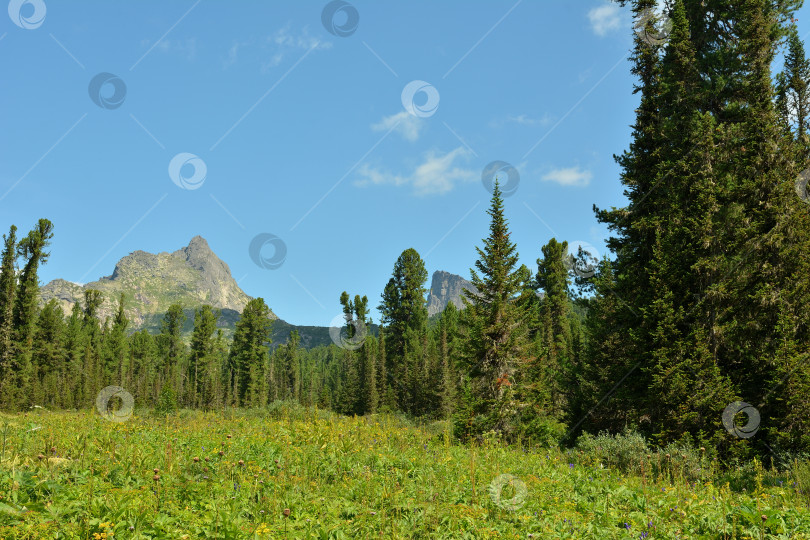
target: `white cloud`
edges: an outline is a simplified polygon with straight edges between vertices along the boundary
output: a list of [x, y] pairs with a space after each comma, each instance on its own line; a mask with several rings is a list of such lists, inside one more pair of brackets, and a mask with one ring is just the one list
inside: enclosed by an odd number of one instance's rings
[[223, 64], [223, 68], [227, 68], [241, 61], [259, 64], [261, 72], [265, 72], [290, 59], [298, 60], [308, 51], [326, 50], [332, 47], [332, 43], [309, 34], [308, 27], [304, 26], [300, 31], [293, 31], [290, 23], [271, 34], [259, 37], [253, 37], [232, 41], [231, 45], [221, 56]]
[[620, 7], [616, 4], [610, 3], [591, 9], [588, 13], [588, 17], [590, 21], [591, 27], [595, 34], [601, 37], [606, 35], [611, 31], [616, 30], [620, 28]]
[[582, 170], [578, 167], [574, 167], [557, 169], [553, 170], [541, 177], [541, 180], [555, 182], [563, 186], [572, 186], [583, 187], [588, 185], [593, 176], [591, 170]]
[[535, 117], [525, 114], [519, 114], [517, 115], [509, 114], [505, 116], [500, 116], [490, 121], [488, 125], [492, 128], [497, 129], [503, 128], [506, 124], [518, 124], [524, 126], [546, 126], [552, 123], [554, 118], [546, 112], [541, 116]]
[[408, 175], [396, 175], [364, 164], [358, 171], [362, 178], [354, 183], [358, 186], [379, 185], [411, 186], [414, 194], [419, 196], [449, 193], [458, 183], [475, 181], [480, 173], [455, 165], [456, 160], [467, 156], [467, 152], [463, 147], [459, 147], [443, 155], [433, 151], [428, 153], [423, 162], [416, 167], [413, 172]]
[[179, 52], [185, 55], [188, 60], [192, 60], [195, 59], [197, 52], [197, 43], [196, 38], [186, 39], [183, 43], [178, 44], [177, 48]]
[[262, 66], [263, 71], [279, 65], [286, 57], [290, 53], [294, 51], [322, 50], [331, 48], [332, 43], [327, 41], [322, 41], [316, 37], [309, 34], [307, 27], [303, 28], [300, 33], [296, 34], [290, 31], [290, 23], [285, 26], [266, 38], [266, 43], [271, 46], [271, 54], [269, 58]]
[[382, 118], [380, 122], [372, 125], [371, 129], [375, 131], [387, 131], [393, 128], [407, 140], [412, 142], [417, 140], [424, 125], [424, 120], [405, 111], [404, 111]]
[[510, 115], [507, 118], [508, 121], [524, 125], [532, 126], [537, 125], [546, 125], [550, 123], [551, 119], [547, 113], [541, 118], [533, 118], [528, 116], [524, 114], [521, 114], [517, 116]]
[[224, 61], [224, 67], [228, 67], [237, 63], [239, 56], [239, 49], [249, 44], [245, 42], [241, 42], [235, 41], [232, 44]]
[[290, 24], [288, 24], [279, 30], [268, 39], [270, 41], [281, 47], [305, 49], [316, 48], [327, 48], [331, 47], [331, 43], [327, 42], [321, 42], [318, 38], [309, 35], [307, 27], [303, 28], [301, 34], [295, 35], [290, 33]]
[[196, 59], [197, 49], [197, 42], [196, 38], [188, 38], [184, 40], [178, 40], [164, 39], [153, 45], [151, 41], [147, 40], [142, 40], [140, 44], [148, 49], [152, 47], [157, 51], [164, 53], [175, 53], [180, 55], [190, 61]]

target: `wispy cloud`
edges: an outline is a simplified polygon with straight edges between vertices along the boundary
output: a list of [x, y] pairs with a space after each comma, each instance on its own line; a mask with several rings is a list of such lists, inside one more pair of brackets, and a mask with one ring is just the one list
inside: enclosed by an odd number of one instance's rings
[[[154, 46], [154, 50], [164, 53], [171, 53], [179, 55], [183, 57], [187, 60], [193, 60], [196, 58], [198, 45], [196, 38], [188, 38], [183, 40], [177, 39], [178, 40], [164, 39], [162, 40]], [[150, 40], [142, 40], [140, 45], [147, 47], [151, 45]]]
[[507, 121], [523, 125], [531, 126], [540, 125], [546, 125], [551, 122], [551, 118], [547, 113], [540, 118], [533, 118], [523, 114], [515, 116], [510, 114], [507, 118]]
[[524, 126], [545, 126], [551, 124], [553, 120], [553, 117], [547, 113], [537, 117], [522, 113], [520, 114], [510, 114], [491, 120], [489, 124], [491, 128], [501, 128], [508, 124], [516, 124]]
[[578, 167], [563, 168], [552, 170], [541, 177], [541, 180], [554, 182], [564, 186], [568, 186], [583, 187], [588, 185], [593, 176], [591, 170], [582, 170]]
[[443, 154], [434, 151], [428, 152], [422, 163], [417, 166], [410, 174], [404, 175], [393, 174], [365, 164], [357, 171], [362, 178], [354, 183], [358, 186], [381, 185], [410, 186], [414, 194], [419, 196], [444, 194], [450, 191], [459, 183], [476, 181], [479, 173], [456, 164], [457, 160], [462, 159], [468, 156], [468, 151], [461, 146], [451, 151]]
[[223, 68], [226, 69], [238, 63], [248, 62], [254, 64], [259, 63], [261, 72], [265, 72], [281, 64], [290, 57], [297, 58], [308, 51], [323, 50], [332, 48], [332, 43], [309, 34], [309, 28], [305, 26], [299, 30], [293, 30], [288, 22], [285, 26], [268, 35], [257, 37], [249, 37], [233, 40], [229, 48], [220, 54], [222, 61]]
[[265, 42], [270, 48], [270, 57], [262, 65], [262, 71], [278, 66], [290, 53], [300, 51], [328, 49], [332, 47], [332, 43], [327, 41], [322, 41], [318, 38], [309, 34], [307, 27], [304, 27], [300, 32], [295, 33], [290, 30], [290, 24], [288, 24], [271, 35], [266, 38]]
[[609, 3], [593, 8], [588, 12], [588, 16], [593, 32], [600, 37], [607, 35], [610, 31], [618, 30], [621, 26], [620, 13], [620, 9], [618, 5], [613, 3]]
[[405, 111], [402, 111], [393, 115], [383, 117], [380, 122], [372, 125], [371, 129], [375, 131], [388, 131], [396, 126], [395, 131], [401, 134], [407, 140], [412, 142], [418, 140], [421, 130], [424, 126], [424, 120]]
[[237, 63], [239, 57], [239, 53], [240, 49], [248, 45], [248, 42], [235, 41], [232, 44], [228, 51], [226, 56], [223, 62], [223, 66], [226, 68]]

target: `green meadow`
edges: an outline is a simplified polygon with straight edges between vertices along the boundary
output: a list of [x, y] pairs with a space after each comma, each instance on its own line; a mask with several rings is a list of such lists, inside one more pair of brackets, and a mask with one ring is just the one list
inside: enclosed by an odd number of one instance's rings
[[810, 538], [810, 511], [800, 475], [782, 474], [756, 461], [738, 467], [732, 475], [720, 473], [716, 462], [696, 452], [667, 455], [602, 448], [599, 438], [588, 439], [572, 450], [525, 448], [487, 439], [481, 444], [463, 445], [453, 442], [443, 422], [417, 426], [400, 417], [388, 415], [349, 417], [298, 406], [274, 404], [262, 410], [185, 411], [163, 418], [141, 411], [122, 422], [112, 422], [93, 412], [35, 412], [0, 417], [2, 452], [0, 464], [0, 539], [78, 539], [449, 538], [737, 538]]

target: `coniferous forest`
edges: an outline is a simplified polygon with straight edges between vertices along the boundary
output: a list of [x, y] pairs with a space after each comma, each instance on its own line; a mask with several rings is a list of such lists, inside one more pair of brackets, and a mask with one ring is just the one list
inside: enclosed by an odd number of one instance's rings
[[[247, 303], [231, 339], [217, 329], [217, 310], [199, 305], [190, 338], [181, 334], [186, 319], [180, 304], [167, 310], [159, 333], [131, 332], [122, 295], [116, 316], [99, 320], [100, 292], [89, 290], [67, 317], [55, 301], [38, 305], [39, 270], [48, 262], [50, 241], [59, 228], [42, 218], [26, 233], [12, 225], [3, 239], [0, 279], [0, 407], [6, 411], [88, 408], [101, 388], [118, 384], [133, 395], [138, 405], [168, 413], [179, 408], [213, 410], [231, 407], [263, 407], [280, 399], [356, 416], [388, 411], [426, 420], [450, 420], [455, 439], [474, 442], [491, 435], [522, 444], [571, 445], [583, 434], [638, 432], [654, 445], [683, 443], [724, 459], [795, 455], [810, 452], [810, 203], [804, 171], [810, 164], [810, 64], [792, 18], [798, 0], [674, 1], [670, 9], [671, 29], [665, 45], [637, 33], [630, 59], [638, 101], [630, 145], [615, 156], [627, 201], [625, 207], [593, 208], [595, 220], [609, 227], [609, 255], [599, 260], [583, 250], [573, 254], [565, 240], [551, 237], [543, 246], [519, 246], [538, 260], [535, 267], [518, 266], [518, 248], [510, 238], [509, 207], [496, 181], [487, 213], [491, 224], [477, 246], [471, 246], [471, 280], [478, 292], [466, 294], [464, 310], [450, 304], [438, 317], [428, 318], [425, 262], [413, 248], [403, 250], [382, 293], [355, 290], [337, 297], [347, 321], [338, 344], [305, 350], [294, 332], [286, 343], [271, 349], [269, 308], [261, 297]], [[761, 416], [757, 438], [733, 437], [723, 420], [724, 410], [738, 401], [754, 407]], [[379, 335], [369, 335], [369, 302], [379, 302], [381, 317]], [[655, 0], [622, 2], [638, 16], [655, 7]], [[772, 71], [777, 58], [785, 60], [780, 72]]]

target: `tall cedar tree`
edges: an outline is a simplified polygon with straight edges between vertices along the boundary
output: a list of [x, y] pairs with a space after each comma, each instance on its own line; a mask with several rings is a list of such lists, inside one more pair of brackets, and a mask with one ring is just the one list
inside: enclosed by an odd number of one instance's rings
[[[799, 343], [807, 343], [807, 317], [802, 317], [795, 308], [789, 310], [788, 305], [807, 305], [807, 301], [802, 299], [803, 284], [807, 280], [801, 280], [785, 295], [789, 303], [782, 306], [776, 333], [783, 338], [777, 347], [776, 360], [777, 367], [768, 383], [775, 391], [771, 393], [771, 409], [768, 415], [769, 430], [775, 441], [774, 448], [796, 451], [810, 448], [810, 427], [808, 423], [810, 403], [806, 398], [810, 390], [810, 371], [807, 367], [806, 347], [802, 348]], [[785, 139], [783, 149], [792, 149], [794, 171], [807, 170], [810, 165], [810, 138], [808, 134], [810, 106], [810, 61], [806, 58], [804, 46], [798, 36], [796, 28], [792, 26], [789, 31], [784, 71], [777, 76], [777, 106]], [[797, 206], [792, 194], [787, 193], [792, 203], [787, 206], [784, 218], [795, 224], [797, 231], [810, 231], [810, 213], [806, 205]], [[787, 256], [796, 263], [796, 275], [810, 276], [810, 258], [799, 242], [786, 245]], [[808, 184], [800, 175], [795, 186], [799, 196], [810, 202]]]
[[62, 400], [62, 387], [66, 385], [64, 335], [65, 326], [63, 312], [56, 299], [52, 299], [43, 306], [38, 315], [33, 345], [32, 358], [33, 373], [31, 394], [33, 402], [47, 408], [58, 407], [64, 407]]
[[161, 322], [161, 330], [157, 338], [157, 342], [161, 352], [162, 360], [159, 370], [162, 378], [161, 388], [168, 384], [175, 395], [181, 394], [181, 376], [186, 375], [181, 370], [185, 355], [185, 345], [182, 340], [182, 333], [186, 319], [186, 316], [180, 304], [171, 304]]
[[650, 332], [643, 335], [643, 364], [639, 373], [651, 388], [638, 405], [649, 417], [653, 435], [662, 443], [692, 434], [704, 445], [720, 434], [721, 403], [731, 397], [728, 382], [723, 378], [717, 365], [715, 325], [712, 321], [717, 315], [716, 298], [707, 291], [718, 279], [718, 263], [722, 248], [716, 227], [721, 211], [719, 190], [714, 173], [716, 165], [715, 120], [711, 115], [701, 112], [701, 84], [689, 24], [683, 2], [677, 1], [671, 14], [672, 29], [661, 66], [659, 105], [662, 117], [660, 128], [665, 143], [659, 152], [660, 161], [656, 173], [667, 194], [666, 209], [667, 226], [656, 229], [652, 247], [652, 261], [647, 270], [649, 305], [640, 306], [643, 328]]
[[345, 414], [359, 415], [366, 413], [370, 398], [366, 370], [374, 370], [374, 366], [369, 366], [365, 361], [369, 353], [366, 335], [368, 323], [368, 300], [366, 296], [355, 295], [353, 301], [347, 292], [343, 291], [340, 298], [346, 326], [343, 331], [350, 342], [359, 344], [358, 349], [343, 348], [340, 379], [340, 388], [338, 394], [338, 409]]
[[458, 325], [459, 317], [457, 308], [453, 302], [448, 302], [440, 316], [436, 328], [438, 347], [439, 366], [441, 371], [440, 404], [440, 411], [443, 417], [447, 419], [451, 418], [456, 408], [458, 380], [458, 369], [457, 364], [458, 354]]
[[790, 29], [787, 40], [788, 49], [785, 58], [783, 71], [777, 75], [777, 95], [776, 104], [780, 119], [795, 137], [795, 141], [800, 147], [805, 158], [810, 150], [810, 138], [807, 131], [810, 126], [810, 62], [806, 57], [804, 45], [794, 24]]
[[[780, 321], [801, 321], [808, 310], [806, 280], [799, 278], [808, 258], [807, 220], [790, 188], [797, 172], [790, 161], [793, 151], [779, 152], [783, 139], [774, 109], [770, 68], [778, 37], [788, 34], [782, 26], [793, 2], [711, 0], [704, 2], [675, 1], [672, 13], [672, 32], [666, 46], [650, 46], [637, 39], [634, 71], [642, 80], [642, 97], [630, 151], [619, 159], [630, 204], [626, 209], [596, 212], [616, 235], [607, 242], [617, 256], [610, 275], [601, 277], [599, 286], [612, 292], [625, 306], [599, 306], [591, 314], [611, 314], [614, 325], [589, 324], [603, 334], [591, 335], [591, 363], [584, 372], [598, 379], [585, 382], [594, 391], [587, 402], [590, 426], [617, 428], [638, 424], [661, 442], [690, 437], [720, 444], [727, 440], [718, 420], [724, 405], [737, 396], [767, 408], [774, 392], [763, 386], [781, 367], [772, 360], [782, 342], [806, 333], [806, 323], [778, 325]], [[598, 368], [602, 341], [618, 346]], [[653, 6], [645, 0], [633, 2], [636, 13]], [[790, 334], [777, 337], [776, 327]], [[608, 305], [608, 294], [596, 298]], [[613, 382], [603, 375], [613, 371]]]
[[[615, 261], [600, 264], [596, 275], [590, 280], [578, 280], [577, 286], [586, 297], [583, 301], [587, 306], [589, 338], [580, 382], [581, 396], [574, 410], [582, 413], [572, 427], [574, 436], [580, 428], [592, 431], [620, 430], [627, 424], [635, 425], [646, 413], [636, 399], [648, 389], [647, 380], [641, 371], [640, 349], [650, 331], [643, 323], [641, 307], [650, 303], [651, 289], [648, 270], [651, 266], [656, 235], [666, 224], [667, 188], [657, 185], [661, 149], [664, 145], [660, 131], [660, 113], [657, 101], [661, 88], [661, 72], [660, 57], [666, 43], [647, 43], [638, 32], [634, 37], [631, 73], [638, 78], [633, 92], [640, 95], [629, 149], [615, 159], [622, 169], [621, 178], [629, 202], [627, 207], [604, 210], [593, 207], [598, 221], [606, 224], [613, 235], [607, 239], [606, 245], [616, 256]], [[638, 18], [656, 8], [657, 0], [638, 0], [633, 3], [633, 13]], [[647, 22], [646, 32], [654, 34], [656, 21], [652, 17]]]
[[[747, 113], [740, 120], [741, 156], [730, 165], [740, 181], [739, 196], [746, 217], [736, 231], [740, 236], [737, 245], [748, 254], [734, 276], [733, 289], [740, 299], [733, 307], [735, 317], [727, 324], [731, 365], [747, 368], [730, 372], [742, 398], [757, 404], [762, 416], [775, 419], [771, 424], [794, 437], [786, 438], [778, 437], [775, 429], [765, 426], [766, 436], [750, 442], [764, 455], [774, 446], [793, 451], [808, 450], [807, 383], [809, 373], [810, 334], [807, 329], [810, 310], [810, 284], [807, 279], [810, 254], [810, 223], [807, 205], [796, 194], [794, 181], [801, 169], [794, 157], [802, 154], [802, 142], [791, 144], [785, 140], [774, 110], [771, 66], [777, 45], [776, 39], [787, 32], [779, 26], [779, 13], [771, 3], [764, 0], [747, 0], [739, 5], [741, 21], [739, 47], [744, 69], [741, 84], [748, 93], [744, 102], [738, 106]], [[800, 441], [803, 436], [803, 447], [788, 447], [787, 440]], [[787, 355], [786, 343], [798, 344], [791, 357]], [[787, 368], [792, 363], [797, 369]]]
[[380, 409], [390, 412], [396, 410], [396, 399], [394, 395], [393, 389], [388, 379], [387, 372], [388, 364], [387, 359], [385, 329], [381, 326], [379, 330], [377, 349], [377, 367], [376, 372], [377, 388], [377, 392], [380, 402]]
[[417, 406], [413, 382], [419, 368], [415, 363], [421, 355], [419, 348], [427, 332], [427, 305], [425, 284], [428, 277], [424, 262], [416, 250], [410, 247], [402, 252], [395, 263], [392, 276], [385, 287], [379, 309], [381, 313], [381, 324], [385, 327], [386, 337], [386, 368], [387, 382], [393, 390], [397, 408], [407, 412], [413, 412]]
[[204, 305], [195, 311], [193, 332], [192, 331], [187, 372], [188, 385], [186, 402], [189, 406], [210, 409], [214, 406], [216, 381], [219, 377], [219, 367], [215, 353], [214, 336], [219, 315], [219, 310], [215, 310], [209, 305]]
[[118, 308], [113, 319], [112, 325], [105, 336], [104, 357], [104, 371], [105, 383], [123, 384], [125, 374], [128, 368], [127, 364], [128, 358], [126, 332], [129, 322], [125, 314], [125, 296], [123, 292], [119, 295]]
[[282, 399], [291, 399], [299, 402], [301, 398], [301, 373], [299, 353], [300, 336], [297, 330], [290, 331], [288, 342], [284, 347], [283, 362], [278, 378], [284, 393], [278, 397]]
[[547, 410], [549, 414], [559, 419], [569, 407], [565, 396], [570, 386], [570, 375], [573, 371], [573, 353], [569, 291], [569, 272], [566, 263], [568, 245], [565, 241], [561, 243], [553, 238], [541, 248], [543, 257], [537, 259], [538, 271], [536, 277], [536, 286], [545, 293], [539, 308], [539, 329], [540, 355], [529, 368], [536, 373], [531, 378], [535, 395], [541, 401], [534, 404]]
[[80, 340], [82, 352], [82, 392], [85, 399], [95, 395], [104, 386], [102, 380], [101, 349], [101, 331], [98, 316], [98, 309], [102, 303], [102, 294], [99, 290], [88, 289], [84, 290], [84, 305], [82, 319], [82, 335]]
[[272, 321], [270, 317], [270, 310], [261, 297], [249, 301], [243, 311], [240, 319], [237, 323], [228, 362], [228, 387], [231, 391], [231, 403], [237, 406], [261, 406], [267, 403], [269, 388], [275, 384], [274, 375], [269, 368], [269, 346], [271, 342]]
[[462, 356], [462, 367], [468, 379], [467, 403], [463, 410], [472, 418], [461, 418], [457, 415], [456, 434], [477, 434], [492, 430], [509, 435], [516, 429], [511, 420], [511, 386], [517, 369], [527, 364], [529, 360], [526, 322], [527, 308], [517, 301], [530, 279], [528, 269], [524, 266], [518, 267], [518, 255], [515, 244], [511, 242], [499, 183], [496, 178], [489, 213], [491, 218], [490, 233], [483, 241], [483, 249], [477, 247], [478, 259], [471, 271], [471, 281], [478, 292], [465, 291], [462, 299], [465, 306], [465, 341]]
[[129, 377], [129, 385], [133, 389], [132, 394], [139, 397], [148, 403], [152, 404], [156, 403], [158, 396], [155, 382], [159, 377], [159, 369], [157, 347], [154, 337], [147, 330], [143, 329], [132, 334], [129, 339], [130, 366]]
[[30, 391], [29, 385], [32, 375], [31, 359], [37, 312], [39, 282], [38, 277], [39, 266], [47, 262], [49, 253], [45, 251], [53, 235], [53, 225], [49, 220], [42, 218], [37, 224], [17, 246], [17, 254], [26, 261], [20, 274], [13, 312], [13, 318], [15, 349], [13, 363], [11, 367], [13, 384], [14, 402], [21, 406], [27, 406], [30, 400], [25, 394]]
[[0, 265], [0, 407], [7, 408], [14, 404], [5, 399], [10, 395], [10, 386], [13, 382], [11, 375], [12, 371], [13, 315], [13, 310], [17, 284], [16, 253], [17, 249], [16, 226], [12, 225], [8, 235], [3, 236], [3, 244], [2, 261]]

